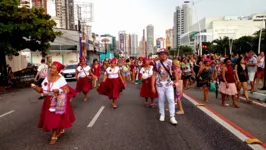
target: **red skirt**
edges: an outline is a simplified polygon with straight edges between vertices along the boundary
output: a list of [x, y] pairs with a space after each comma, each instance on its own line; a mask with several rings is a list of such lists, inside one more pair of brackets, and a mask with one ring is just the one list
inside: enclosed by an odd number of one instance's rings
[[46, 96], [46, 98], [44, 100], [41, 111], [40, 118], [38, 125], [38, 128], [42, 128], [45, 131], [50, 131], [54, 129], [62, 129], [71, 128], [72, 126], [72, 124], [75, 120], [74, 114], [70, 101], [69, 101], [71, 97], [72, 96], [68, 95], [66, 106], [66, 110], [64, 114], [60, 115], [49, 111], [51, 100], [52, 97], [50, 96]]
[[158, 94], [156, 90], [156, 93], [153, 93], [152, 90], [151, 81], [151, 77], [149, 77], [149, 78], [142, 81], [142, 84], [140, 90], [140, 97], [149, 98], [158, 98]]
[[88, 93], [93, 87], [91, 81], [90, 83], [88, 77], [83, 77], [85, 78], [79, 78], [78, 82], [77, 80], [76, 91], [78, 93], [83, 92], [84, 93]]
[[67, 86], [69, 90], [69, 94], [67, 95], [71, 98], [77, 97], [76, 96], [76, 92], [71, 86], [67, 85]]
[[125, 87], [124, 86], [124, 85], [119, 77], [117, 78], [112, 78], [114, 79], [108, 78], [107, 77], [106, 81], [101, 83], [99, 88], [97, 90], [99, 94], [104, 95], [109, 97], [109, 99], [115, 99], [119, 98], [120, 93], [122, 92]]

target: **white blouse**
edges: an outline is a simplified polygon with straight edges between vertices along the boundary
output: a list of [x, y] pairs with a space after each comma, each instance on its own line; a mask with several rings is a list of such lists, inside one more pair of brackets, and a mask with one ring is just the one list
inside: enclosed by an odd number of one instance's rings
[[106, 70], [105, 75], [107, 72], [108, 78], [114, 79], [112, 78], [118, 78], [119, 76], [120, 71], [119, 67], [116, 66], [115, 68], [108, 67]]
[[148, 70], [143, 67], [140, 69], [140, 73], [142, 74], [147, 73], [149, 78], [150, 77], [153, 75], [153, 66], [150, 66], [150, 68]]
[[42, 83], [42, 86], [43, 92], [45, 95], [49, 95], [51, 96], [53, 95], [52, 90], [57, 89], [59, 89], [65, 86], [66, 84], [67, 86], [67, 83], [65, 79], [66, 78], [60, 77], [56, 82], [52, 83], [49, 83], [48, 78], [47, 76]]
[[79, 78], [83, 78], [89, 75], [90, 75], [90, 73], [91, 67], [89, 66], [84, 67], [86, 68], [82, 68], [80, 65], [78, 68], [77, 66], [78, 76]]

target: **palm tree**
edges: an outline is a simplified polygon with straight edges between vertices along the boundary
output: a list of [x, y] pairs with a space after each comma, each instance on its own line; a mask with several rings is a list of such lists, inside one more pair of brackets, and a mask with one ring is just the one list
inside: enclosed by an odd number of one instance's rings
[[212, 44], [213, 44], [216, 51], [216, 53], [228, 53], [229, 51], [229, 37], [225, 37], [221, 38], [220, 36], [220, 38], [213, 41], [212, 40]]

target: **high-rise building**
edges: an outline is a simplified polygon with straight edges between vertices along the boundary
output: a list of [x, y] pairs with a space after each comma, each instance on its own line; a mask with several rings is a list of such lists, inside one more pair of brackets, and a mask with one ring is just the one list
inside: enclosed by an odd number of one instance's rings
[[74, 18], [74, 1], [72, 0], [57, 0], [56, 2], [55, 0], [56, 16], [58, 18], [59, 22], [59, 28], [68, 29], [74, 29], [74, 23], [75, 25]]
[[153, 48], [154, 46], [154, 29], [153, 25], [148, 25], [146, 31], [147, 29], [147, 55], [149, 55], [155, 53]]
[[138, 35], [136, 34], [131, 34], [131, 51], [130, 55], [136, 57], [137, 56], [138, 42]]
[[170, 29], [166, 30], [166, 48], [170, 47], [173, 48], [173, 29]]
[[188, 4], [183, 4], [183, 6], [182, 7], [178, 6], [176, 7], [176, 11], [174, 13], [174, 44], [174, 48], [176, 48], [179, 44], [180, 46], [180, 36], [185, 33], [189, 32], [189, 29], [192, 24], [192, 10], [189, 6]]
[[183, 15], [184, 21], [184, 33], [186, 33], [190, 32], [189, 30], [192, 25], [192, 7], [191, 9], [190, 5], [186, 4], [183, 5], [184, 17]]
[[44, 8], [45, 10], [46, 15], [47, 13], [47, 0], [32, 0], [32, 7], [40, 8]]

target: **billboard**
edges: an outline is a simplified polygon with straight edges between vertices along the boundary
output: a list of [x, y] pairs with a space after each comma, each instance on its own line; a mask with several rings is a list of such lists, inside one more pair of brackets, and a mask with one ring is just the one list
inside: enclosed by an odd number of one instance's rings
[[100, 37], [100, 43], [103, 44], [112, 44], [112, 37]]
[[119, 37], [120, 47], [120, 51], [124, 52], [124, 47], [125, 43], [123, 42], [125, 41], [124, 38], [125, 40], [124, 34], [120, 34]]

